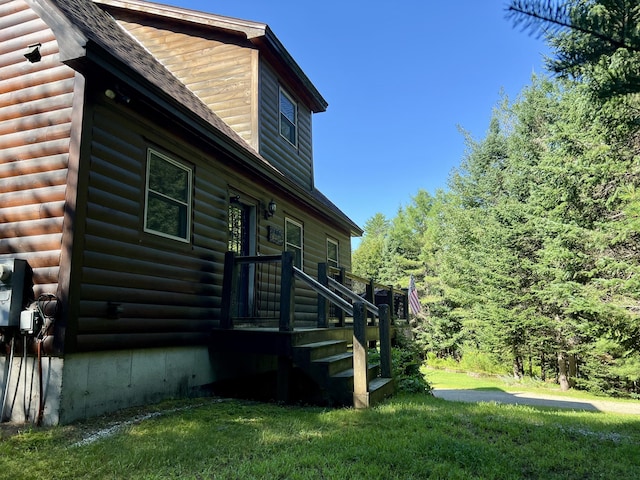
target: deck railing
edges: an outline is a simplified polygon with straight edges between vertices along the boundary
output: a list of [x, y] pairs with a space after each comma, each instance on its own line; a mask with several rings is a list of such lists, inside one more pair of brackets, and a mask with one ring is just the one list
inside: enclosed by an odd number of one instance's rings
[[[375, 310], [375, 306], [385, 304], [390, 307], [390, 318], [392, 323], [397, 319], [408, 319], [408, 289], [396, 289], [392, 286], [385, 285], [359, 276], [342, 268], [330, 267], [321, 262], [318, 269], [318, 276], [319, 282], [339, 292], [354, 301], [364, 301], [370, 325], [375, 323], [375, 317], [379, 315]], [[335, 319], [337, 326], [343, 326], [347, 320], [344, 311], [337, 310], [319, 299], [318, 310], [319, 326], [327, 326], [331, 319]]]
[[277, 325], [280, 331], [292, 331], [295, 327], [296, 279], [318, 294], [316, 327], [323, 328], [331, 326], [343, 327], [354, 316], [353, 307], [354, 302], [362, 302], [369, 325], [375, 325], [380, 315], [378, 305], [389, 304], [389, 316], [392, 323], [398, 318], [407, 318], [407, 292], [363, 278], [341, 269], [329, 267], [324, 263], [318, 264], [318, 280], [293, 265], [293, 256], [291, 252], [284, 252], [278, 255], [260, 256], [239, 256], [232, 252], [227, 252], [225, 259], [221, 314], [221, 327], [227, 329], [240, 326], [273, 327]]
[[[315, 279], [293, 265], [293, 255], [289, 252], [271, 256], [238, 256], [231, 252], [227, 252], [225, 259], [221, 321], [221, 328], [231, 329], [238, 319], [246, 321], [250, 318], [239, 314], [243, 313], [260, 314], [266, 310], [268, 315], [276, 316], [275, 308], [265, 307], [264, 303], [278, 306], [277, 318], [279, 332], [290, 332], [294, 330], [295, 314], [295, 292], [296, 278], [318, 294], [318, 328], [329, 328], [329, 307], [333, 306], [341, 313], [337, 326], [345, 327], [345, 316], [353, 318], [353, 338], [354, 406], [360, 407], [369, 405], [368, 353], [372, 340], [367, 334], [367, 324], [377, 326], [380, 358], [380, 377], [392, 378], [391, 355], [391, 326], [392, 318], [389, 305], [374, 303], [376, 289], [385, 289], [395, 311], [398, 304], [393, 288], [379, 285], [369, 280], [364, 296], [355, 292], [344, 284], [345, 279], [363, 283], [361, 279], [342, 270], [329, 269], [325, 264], [319, 264], [319, 280]], [[246, 291], [247, 279], [251, 277], [259, 279], [265, 277], [269, 279], [267, 286], [260, 280]], [[406, 292], [400, 303], [406, 311]], [[249, 298], [255, 298], [254, 303], [249, 302]], [[265, 317], [259, 317], [261, 323]]]

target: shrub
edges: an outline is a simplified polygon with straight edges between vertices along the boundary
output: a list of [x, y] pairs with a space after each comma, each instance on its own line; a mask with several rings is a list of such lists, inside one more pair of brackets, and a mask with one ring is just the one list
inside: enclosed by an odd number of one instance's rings
[[438, 357], [430, 351], [427, 355], [427, 363], [431, 368], [488, 374], [505, 374], [509, 372], [504, 365], [499, 364], [491, 355], [474, 349], [469, 349], [464, 351], [459, 360], [449, 357], [444, 358]]
[[[392, 375], [395, 381], [397, 390], [401, 392], [412, 393], [431, 393], [431, 387], [420, 370], [423, 362], [420, 350], [412, 338], [399, 334], [393, 347], [391, 352], [392, 360]], [[372, 358], [379, 358], [379, 354], [376, 352], [372, 354]]]

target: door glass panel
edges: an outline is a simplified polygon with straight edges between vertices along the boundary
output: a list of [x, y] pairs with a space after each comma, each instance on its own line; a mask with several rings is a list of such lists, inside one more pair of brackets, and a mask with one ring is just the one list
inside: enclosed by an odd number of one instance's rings
[[238, 255], [249, 255], [250, 251], [248, 220], [248, 209], [246, 206], [236, 203], [232, 203], [229, 208], [229, 242], [228, 249]]

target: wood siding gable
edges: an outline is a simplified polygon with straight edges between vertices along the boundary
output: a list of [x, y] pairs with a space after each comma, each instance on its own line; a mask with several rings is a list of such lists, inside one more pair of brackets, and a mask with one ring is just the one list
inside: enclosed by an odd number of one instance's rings
[[[126, 4], [117, 0], [100, 0], [123, 28], [136, 38], [159, 61], [250, 145], [277, 169], [290, 179], [307, 190], [313, 189], [312, 112], [307, 99], [300, 96], [301, 86], [295, 82], [291, 73], [284, 75], [284, 70], [277, 63], [284, 61], [272, 53], [268, 54], [255, 44], [264, 46], [265, 42], [252, 42], [242, 30], [231, 34], [216, 28], [139, 11], [126, 9]], [[279, 89], [281, 85], [295, 99], [298, 109], [297, 144], [293, 145], [279, 134]], [[266, 26], [264, 35], [273, 35]]]
[[289, 92], [286, 85], [282, 83], [276, 72], [264, 59], [260, 64], [260, 109], [261, 113], [260, 132], [260, 153], [276, 167], [305, 189], [313, 190], [312, 120], [312, 112], [301, 102], [297, 101], [298, 117], [298, 140], [297, 145], [293, 145], [280, 135], [279, 128], [279, 101], [280, 87]]
[[149, 19], [133, 13], [117, 11], [117, 19], [120, 24], [151, 52], [153, 56], [204, 102], [212, 110], [249, 144], [258, 152], [259, 147], [258, 130], [257, 73], [258, 52], [248, 41], [228, 35], [212, 33], [200, 27], [183, 24], [171, 24], [165, 21]]

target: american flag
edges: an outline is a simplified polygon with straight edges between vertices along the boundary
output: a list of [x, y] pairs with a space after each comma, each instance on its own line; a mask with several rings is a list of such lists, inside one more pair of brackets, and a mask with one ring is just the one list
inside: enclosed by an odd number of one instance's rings
[[411, 275], [410, 280], [408, 291], [409, 304], [411, 312], [415, 315], [421, 312], [421, 307], [418, 296], [413, 275]]

